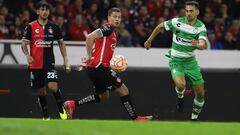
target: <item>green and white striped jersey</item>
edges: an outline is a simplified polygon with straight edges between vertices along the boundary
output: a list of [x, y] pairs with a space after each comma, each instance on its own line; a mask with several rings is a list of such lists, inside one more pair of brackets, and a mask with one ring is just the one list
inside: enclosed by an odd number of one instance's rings
[[186, 24], [187, 19], [184, 17], [182, 18], [174, 18], [170, 20], [164, 22], [164, 26], [166, 30], [171, 30], [173, 33], [173, 39], [171, 53], [171, 55], [174, 59], [174, 57], [183, 58], [183, 59], [186, 58], [194, 57], [195, 56], [194, 51], [197, 48], [194, 48], [191, 44], [192, 39], [197, 39], [195, 40], [203, 39], [207, 41], [207, 31], [205, 25], [199, 20], [197, 20], [193, 26]]

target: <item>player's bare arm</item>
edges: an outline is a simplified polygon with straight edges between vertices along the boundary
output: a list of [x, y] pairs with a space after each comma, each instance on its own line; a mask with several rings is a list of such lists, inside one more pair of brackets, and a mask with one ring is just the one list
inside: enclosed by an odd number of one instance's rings
[[103, 37], [102, 31], [99, 29], [97, 29], [91, 33], [87, 36], [86, 43], [87, 58], [87, 61], [91, 58], [92, 54], [93, 45], [95, 40], [95, 39]]
[[164, 28], [164, 22], [161, 23], [155, 28], [150, 36], [144, 44], [144, 47], [148, 49], [151, 47], [151, 43], [154, 38], [156, 37], [159, 32], [161, 32]]
[[28, 64], [32, 64], [34, 61], [33, 57], [31, 56], [30, 55], [28, 49], [28, 47], [27, 47], [29, 44], [29, 40], [22, 40], [22, 42], [21, 46], [22, 50], [25, 55], [27, 59]]
[[61, 40], [58, 40], [58, 42], [61, 54], [63, 58], [64, 63], [64, 67], [67, 73], [69, 73], [71, 70], [70, 66], [68, 62], [67, 51], [66, 50], [66, 46], [63, 39], [59, 39]]
[[192, 41], [192, 46], [200, 50], [208, 49], [207, 48], [207, 44], [205, 40], [203, 39], [199, 39], [198, 41], [194, 39]]

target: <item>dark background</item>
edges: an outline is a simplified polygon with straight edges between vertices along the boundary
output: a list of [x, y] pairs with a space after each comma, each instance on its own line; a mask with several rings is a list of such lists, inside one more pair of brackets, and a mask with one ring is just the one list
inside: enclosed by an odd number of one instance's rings
[[[175, 111], [176, 97], [173, 83], [168, 69], [156, 68], [128, 68], [127, 71], [121, 74], [122, 79], [128, 87], [135, 106], [139, 114], [153, 114], [155, 120], [190, 120], [193, 98], [193, 93], [185, 97], [185, 109], [183, 113], [179, 113]], [[240, 103], [239, 99], [240, 91], [239, 87], [240, 69], [203, 69], [203, 74], [206, 84], [206, 94], [205, 105], [201, 114], [200, 119], [203, 121], [240, 121]], [[41, 115], [39, 107], [37, 103], [35, 92], [30, 89], [29, 77], [27, 67], [22, 65], [14, 66], [4, 65], [0, 65], [0, 90], [0, 117], [12, 117], [41, 118]], [[121, 104], [120, 100], [117, 94], [111, 91], [109, 102], [98, 104], [91, 104], [81, 106], [74, 112], [74, 118], [87, 119], [128, 119], [128, 116]], [[73, 71], [68, 75], [63, 71], [61, 67], [58, 67], [59, 73], [59, 84], [65, 99], [69, 99], [83, 97], [93, 92], [91, 83], [85, 71], [81, 72]], [[54, 98], [50, 92], [47, 97], [49, 102], [49, 110], [51, 118], [58, 118], [57, 107], [56, 108]]]

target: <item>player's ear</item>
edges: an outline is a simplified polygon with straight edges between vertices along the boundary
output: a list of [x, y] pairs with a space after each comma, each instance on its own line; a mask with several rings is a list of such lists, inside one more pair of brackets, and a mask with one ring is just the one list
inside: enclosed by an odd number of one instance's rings
[[108, 18], [107, 20], [110, 21], [111, 17], [111, 16], [108, 15], [107, 19]]
[[200, 12], [199, 9], [196, 9], [196, 12], [197, 16], [198, 16]]
[[40, 14], [40, 10], [38, 8], [36, 12], [37, 14], [38, 16]]

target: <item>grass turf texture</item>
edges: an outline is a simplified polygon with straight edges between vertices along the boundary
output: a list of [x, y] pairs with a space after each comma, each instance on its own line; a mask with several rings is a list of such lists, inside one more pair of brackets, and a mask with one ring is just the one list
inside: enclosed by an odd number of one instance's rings
[[0, 118], [0, 135], [240, 135], [240, 123], [206, 122], [189, 122], [167, 121], [159, 121], [137, 122], [131, 121], [109, 120], [56, 120], [44, 121], [40, 119], [6, 118]]

